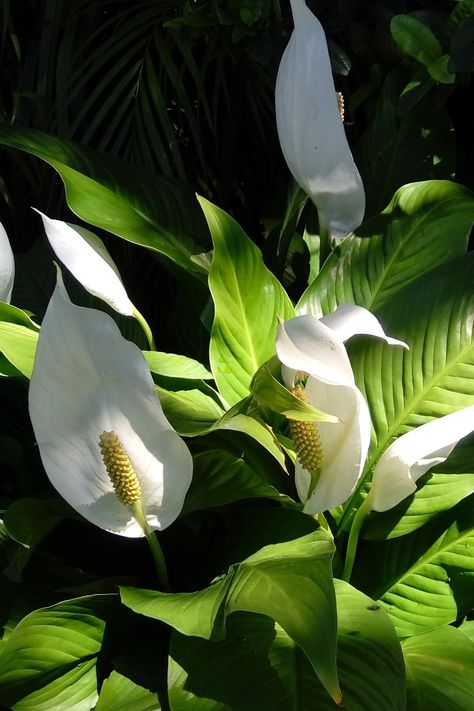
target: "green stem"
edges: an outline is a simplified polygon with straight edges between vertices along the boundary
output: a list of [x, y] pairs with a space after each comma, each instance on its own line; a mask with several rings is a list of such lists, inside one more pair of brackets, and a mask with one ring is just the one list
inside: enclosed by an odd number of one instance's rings
[[348, 542], [342, 579], [349, 582], [352, 573], [357, 547], [360, 532], [363, 523], [367, 515], [370, 511], [370, 498], [368, 495], [359, 508], [352, 522]]
[[332, 540], [334, 539], [332, 531], [326, 518], [323, 513], [318, 513], [313, 516], [313, 517], [319, 524], [328, 534], [330, 536]]
[[143, 330], [147, 339], [151, 351], [152, 350], [156, 350], [156, 345], [150, 328], [147, 322], [143, 316], [134, 305], [133, 310], [134, 316], [139, 323]]
[[162, 550], [156, 534], [153, 532], [146, 533], [146, 537], [152, 553], [159, 582], [161, 587], [164, 592], [171, 592], [171, 588], [168, 576], [166, 564]]
[[168, 576], [165, 559], [157, 537], [154, 532], [149, 529], [142, 503], [143, 502], [139, 501], [130, 507], [135, 518], [144, 533], [151, 550], [154, 561], [158, 579], [160, 586], [164, 592], [171, 592], [171, 588]]

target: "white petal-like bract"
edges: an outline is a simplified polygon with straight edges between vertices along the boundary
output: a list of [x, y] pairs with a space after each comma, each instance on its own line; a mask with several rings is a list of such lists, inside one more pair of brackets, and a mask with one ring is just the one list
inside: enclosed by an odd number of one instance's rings
[[324, 30], [318, 20], [306, 6], [304, 0], [291, 0], [294, 22], [294, 30], [281, 60], [276, 83], [275, 96], [277, 127], [283, 155], [296, 181], [309, 195], [317, 208], [321, 228], [335, 237], [342, 237], [360, 225], [364, 216], [365, 204], [365, 194], [361, 179], [348, 145], [340, 115]]
[[43, 214], [39, 210], [35, 210], [41, 216], [46, 234], [53, 250], [58, 258], [89, 293], [100, 298], [118, 312], [128, 316], [134, 315], [134, 308], [127, 294], [116, 266], [101, 239], [88, 230], [79, 226], [74, 226], [60, 220], [52, 219]]
[[142, 537], [143, 532], [130, 510], [117, 498], [103, 462], [99, 445], [99, 436], [104, 432], [116, 432], [136, 472], [142, 492], [143, 507], [149, 530], [160, 530], [171, 524], [180, 513], [192, 476], [192, 459], [187, 447], [165, 417], [144, 357], [136, 345], [124, 339], [112, 318], [100, 311], [71, 304], [59, 274], [58, 282], [43, 320], [29, 392], [29, 411], [44, 467], [51, 482], [64, 499], [84, 517], [101, 528], [128, 537]]
[[7, 234], [1, 222], [0, 225], [0, 301], [10, 303], [12, 293], [15, 269], [13, 253], [11, 247]]
[[372, 480], [368, 507], [372, 510], [383, 512], [395, 506], [408, 496], [416, 492], [416, 483], [419, 478], [433, 467], [445, 461], [460, 439], [474, 431], [474, 405], [472, 405], [420, 426], [401, 436], [390, 445], [377, 463]]

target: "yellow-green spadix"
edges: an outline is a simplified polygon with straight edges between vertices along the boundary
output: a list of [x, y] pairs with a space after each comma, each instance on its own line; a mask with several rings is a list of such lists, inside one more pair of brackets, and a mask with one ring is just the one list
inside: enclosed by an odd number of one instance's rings
[[[29, 392], [29, 411], [44, 467], [51, 482], [64, 499], [84, 517], [101, 528], [128, 537], [144, 536], [143, 526], [132, 513], [133, 506], [140, 506], [149, 531], [165, 529], [179, 516], [192, 476], [192, 460], [188, 448], [166, 419], [145, 360], [137, 346], [124, 339], [112, 318], [100, 311], [76, 306], [70, 301], [59, 273], [58, 282], [43, 320]], [[119, 456], [108, 451], [119, 443]], [[129, 478], [136, 494], [131, 494], [125, 475]], [[122, 501], [118, 495], [125, 486], [127, 495]], [[116, 470], [115, 483], [111, 477], [113, 466]]]
[[277, 335], [276, 346], [277, 355], [282, 364], [282, 375], [285, 385], [290, 388], [303, 381], [307, 399], [315, 408], [334, 415], [340, 420], [336, 423], [320, 422], [316, 424], [319, 438], [318, 453], [318, 473], [315, 479], [297, 456], [295, 467], [296, 487], [306, 513], [315, 514], [340, 505], [351, 495], [363, 470], [370, 442], [371, 422], [368, 407], [362, 394], [356, 385], [344, 341], [356, 334], [365, 334], [382, 338], [392, 345], [407, 347], [403, 342], [388, 337], [375, 317], [363, 307], [345, 304], [332, 313], [320, 319], [310, 315], [299, 316], [280, 324]]

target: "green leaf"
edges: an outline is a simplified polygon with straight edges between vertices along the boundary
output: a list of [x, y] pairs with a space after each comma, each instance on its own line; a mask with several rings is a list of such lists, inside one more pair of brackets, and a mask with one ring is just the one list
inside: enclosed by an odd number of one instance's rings
[[2, 702], [11, 706], [16, 711], [56, 711], [60, 708], [76, 711], [88, 711], [97, 701], [97, 676], [96, 663], [101, 647], [106, 621], [117, 599], [115, 595], [78, 598], [37, 610], [26, 616], [17, 626], [0, 649], [0, 695]]
[[281, 383], [277, 379], [281, 370], [281, 364], [276, 356], [262, 365], [255, 374], [250, 384], [250, 391], [257, 400], [259, 404], [265, 406], [289, 419], [304, 421], [339, 422], [337, 417], [321, 411], [296, 397]]
[[408, 534], [424, 525], [441, 514], [451, 509], [463, 499], [474, 493], [474, 437], [471, 436], [460, 443], [449, 457], [447, 461], [434, 469], [429, 476], [428, 481], [419, 488], [413, 496], [403, 501], [397, 506], [382, 514], [373, 513], [365, 525], [363, 531], [364, 538], [373, 539], [393, 538]]
[[451, 60], [450, 55], [445, 54], [427, 67], [429, 75], [436, 81], [445, 84], [452, 84], [455, 80], [455, 74], [450, 70]]
[[4, 522], [10, 537], [22, 546], [18, 548], [15, 556], [8, 567], [7, 571], [10, 578], [16, 580], [21, 579], [21, 573], [38, 543], [71, 511], [64, 502], [56, 500], [24, 499], [19, 499], [8, 508], [4, 516]]
[[277, 323], [277, 316], [286, 319], [294, 315], [292, 304], [280, 284], [264, 265], [261, 253], [231, 217], [208, 201], [199, 198], [210, 229], [214, 245], [214, 254], [209, 275], [209, 284], [215, 307], [215, 316], [211, 334], [210, 354], [211, 368], [221, 394], [232, 405], [248, 395], [251, 378], [259, 367], [274, 354]]
[[397, 191], [391, 202], [381, 215], [368, 221], [357, 231], [359, 236], [349, 236], [326, 262], [319, 275], [306, 290], [297, 306], [297, 310], [311, 313], [317, 317], [333, 311], [341, 303], [354, 303], [375, 311], [395, 296], [401, 289], [424, 273], [464, 253], [474, 217], [474, 198], [468, 190], [459, 185], [446, 181], [428, 181], [407, 185]]
[[437, 60], [442, 56], [443, 52], [441, 45], [439, 41], [425, 24], [416, 18], [408, 15], [397, 15], [392, 18], [390, 25], [391, 35], [401, 50], [406, 54], [414, 58], [427, 67]]
[[[440, 520], [428, 525], [409, 535], [387, 542], [369, 546], [356, 571], [355, 580], [375, 599], [379, 599], [380, 603], [391, 617], [399, 636], [404, 637], [423, 633], [454, 621], [471, 610], [474, 597], [474, 517], [472, 496]], [[378, 561], [377, 567], [372, 566], [374, 559]]]
[[32, 373], [38, 337], [37, 332], [28, 327], [14, 323], [10, 323], [4, 321], [0, 323], [0, 350], [9, 361], [26, 377], [30, 378]]
[[[244, 709], [254, 711], [269, 708], [280, 711], [328, 711], [339, 708], [328, 696], [314, 674], [307, 659], [281, 627], [262, 616], [238, 614], [229, 618], [225, 641], [210, 642], [173, 633], [169, 674], [169, 692], [172, 711], [185, 707], [193, 711], [223, 711], [227, 709]], [[344, 582], [335, 580], [338, 620], [338, 664], [344, 707], [356, 711], [401, 711], [404, 707], [404, 673], [402, 653], [392, 625], [386, 614], [367, 597]]]
[[183, 436], [196, 436], [208, 431], [224, 415], [224, 410], [217, 404], [213, 398], [197, 389], [173, 391], [166, 390], [158, 385], [157, 389], [164, 412], [174, 429]]
[[405, 341], [410, 347], [410, 351], [389, 347], [364, 338], [350, 348], [351, 359], [357, 384], [365, 394], [371, 414], [374, 434], [366, 469], [369, 470], [394, 438], [421, 424], [472, 404], [474, 395], [474, 293], [472, 275], [474, 267], [474, 253], [470, 252], [461, 258], [433, 270], [404, 289], [379, 312], [388, 332]]
[[0, 322], [6, 322], [13, 323], [27, 327], [36, 332], [39, 332], [40, 328], [30, 317], [25, 311], [11, 304], [0, 302]]
[[0, 125], [0, 143], [13, 148], [18, 148], [41, 158], [56, 169], [64, 182], [68, 205], [80, 217], [93, 225], [104, 229], [135, 244], [141, 245], [165, 257], [204, 281], [205, 273], [191, 259], [191, 255], [205, 251], [208, 239], [206, 226], [193, 192], [186, 184], [159, 176], [150, 176], [132, 166], [123, 164], [105, 155], [67, 140], [36, 131], [11, 126], [4, 123]]
[[287, 497], [281, 494], [279, 485], [284, 474], [275, 470], [264, 463], [260, 466], [252, 461], [247, 461], [246, 453], [242, 452], [241, 456], [219, 449], [212, 449], [199, 453], [194, 458], [193, 481], [186, 497], [182, 514], [187, 514], [194, 511], [221, 506], [240, 500], [263, 497], [291, 502]]
[[210, 587], [195, 593], [166, 594], [132, 588], [121, 588], [122, 601], [134, 611], [165, 622], [184, 634], [216, 640], [224, 638], [227, 617], [234, 612], [243, 611], [265, 614], [275, 620], [304, 651], [322, 683], [334, 698], [340, 698], [336, 670], [336, 612], [331, 570], [333, 546], [324, 533], [318, 531], [293, 541], [267, 546], [242, 562], [231, 567], [228, 573], [219, 579]]
[[157, 694], [151, 692], [136, 684], [126, 677], [114, 671], [104, 682], [101, 688], [99, 699], [94, 711], [157, 711], [161, 708], [158, 699]]
[[474, 696], [474, 643], [468, 640], [458, 628], [446, 627], [441, 629], [404, 640], [402, 645], [407, 674], [407, 711], [467, 711], [471, 709]]
[[172, 378], [195, 379], [209, 380], [213, 378], [212, 374], [202, 364], [195, 360], [185, 356], [154, 351], [142, 351], [151, 371], [156, 374]]

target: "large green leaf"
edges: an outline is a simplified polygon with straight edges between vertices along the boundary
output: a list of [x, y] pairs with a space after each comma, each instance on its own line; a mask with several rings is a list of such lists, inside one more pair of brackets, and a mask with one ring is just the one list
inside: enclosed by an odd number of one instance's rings
[[257, 369], [274, 354], [277, 323], [277, 318], [291, 318], [294, 314], [292, 305], [286, 293], [277, 280], [265, 266], [260, 251], [231, 217], [208, 201], [200, 197], [200, 202], [209, 225], [214, 245], [214, 254], [209, 275], [209, 284], [215, 307], [215, 315], [211, 336], [210, 355], [211, 367], [220, 392], [231, 406], [248, 395], [250, 382]]
[[16, 711], [56, 711], [60, 708], [76, 711], [89, 711], [97, 699], [97, 657], [100, 651], [107, 618], [111, 613], [117, 596], [88, 596], [64, 602], [32, 612], [20, 622], [0, 649], [0, 697], [3, 703], [9, 705]]
[[333, 546], [323, 531], [316, 532], [293, 541], [267, 546], [242, 562], [231, 567], [228, 573], [217, 580], [210, 587], [195, 593], [166, 594], [132, 588], [121, 588], [122, 601], [134, 611], [165, 622], [184, 634], [215, 640], [224, 638], [227, 617], [235, 612], [243, 611], [263, 614], [275, 620], [304, 651], [321, 681], [334, 699], [338, 699], [340, 694], [336, 674], [336, 608], [331, 569]]
[[208, 233], [199, 206], [191, 189], [185, 184], [171, 179], [149, 175], [128, 165], [123, 164], [105, 155], [62, 138], [31, 130], [11, 126], [3, 123], [0, 127], [0, 144], [23, 150], [44, 160], [56, 169], [64, 182], [68, 204], [77, 215], [94, 226], [102, 228], [131, 242], [148, 248], [164, 256], [177, 265], [205, 280], [205, 272], [189, 258], [194, 254], [204, 251], [208, 242]]
[[[369, 546], [355, 573], [355, 580], [368, 594], [377, 599], [391, 617], [399, 635], [403, 637], [422, 633], [452, 622], [473, 608], [474, 592], [474, 515], [472, 496], [439, 520], [427, 525], [411, 534], [394, 540]], [[374, 559], [378, 561], [377, 566], [373, 566]]]
[[387, 330], [410, 345], [410, 351], [390, 347], [368, 339], [354, 344], [350, 351], [356, 382], [365, 394], [371, 412], [374, 434], [367, 465], [368, 470], [372, 467], [391, 441], [405, 432], [435, 417], [439, 417], [472, 404], [474, 396], [474, 285], [472, 277], [474, 266], [474, 253], [470, 253], [426, 274], [397, 295], [380, 313]]
[[377, 217], [364, 223], [355, 236], [348, 237], [327, 261], [320, 273], [303, 295], [298, 306], [298, 310], [312, 313], [317, 317], [333, 311], [341, 303], [355, 303], [374, 311], [394, 297], [405, 286], [426, 272], [464, 253], [474, 217], [474, 197], [465, 187], [446, 181], [429, 181], [407, 185], [398, 190], [387, 208]]
[[467, 639], [460, 630], [452, 627], [445, 627], [435, 631], [415, 636], [403, 641], [402, 646], [407, 674], [407, 711], [468, 711], [472, 709], [474, 696], [474, 643]]
[[[225, 641], [211, 642], [174, 633], [172, 639], [169, 678], [169, 692], [172, 711], [186, 707], [193, 711], [229, 711], [234, 708], [254, 711], [269, 708], [279, 711], [327, 711], [338, 708], [337, 704], [329, 697], [315, 676], [305, 656], [280, 626], [263, 617], [238, 614], [229, 618]], [[401, 650], [392, 625], [386, 614], [364, 595], [346, 583], [335, 580], [338, 618], [338, 664], [344, 707], [356, 711], [401, 711], [404, 707], [404, 671]]]

